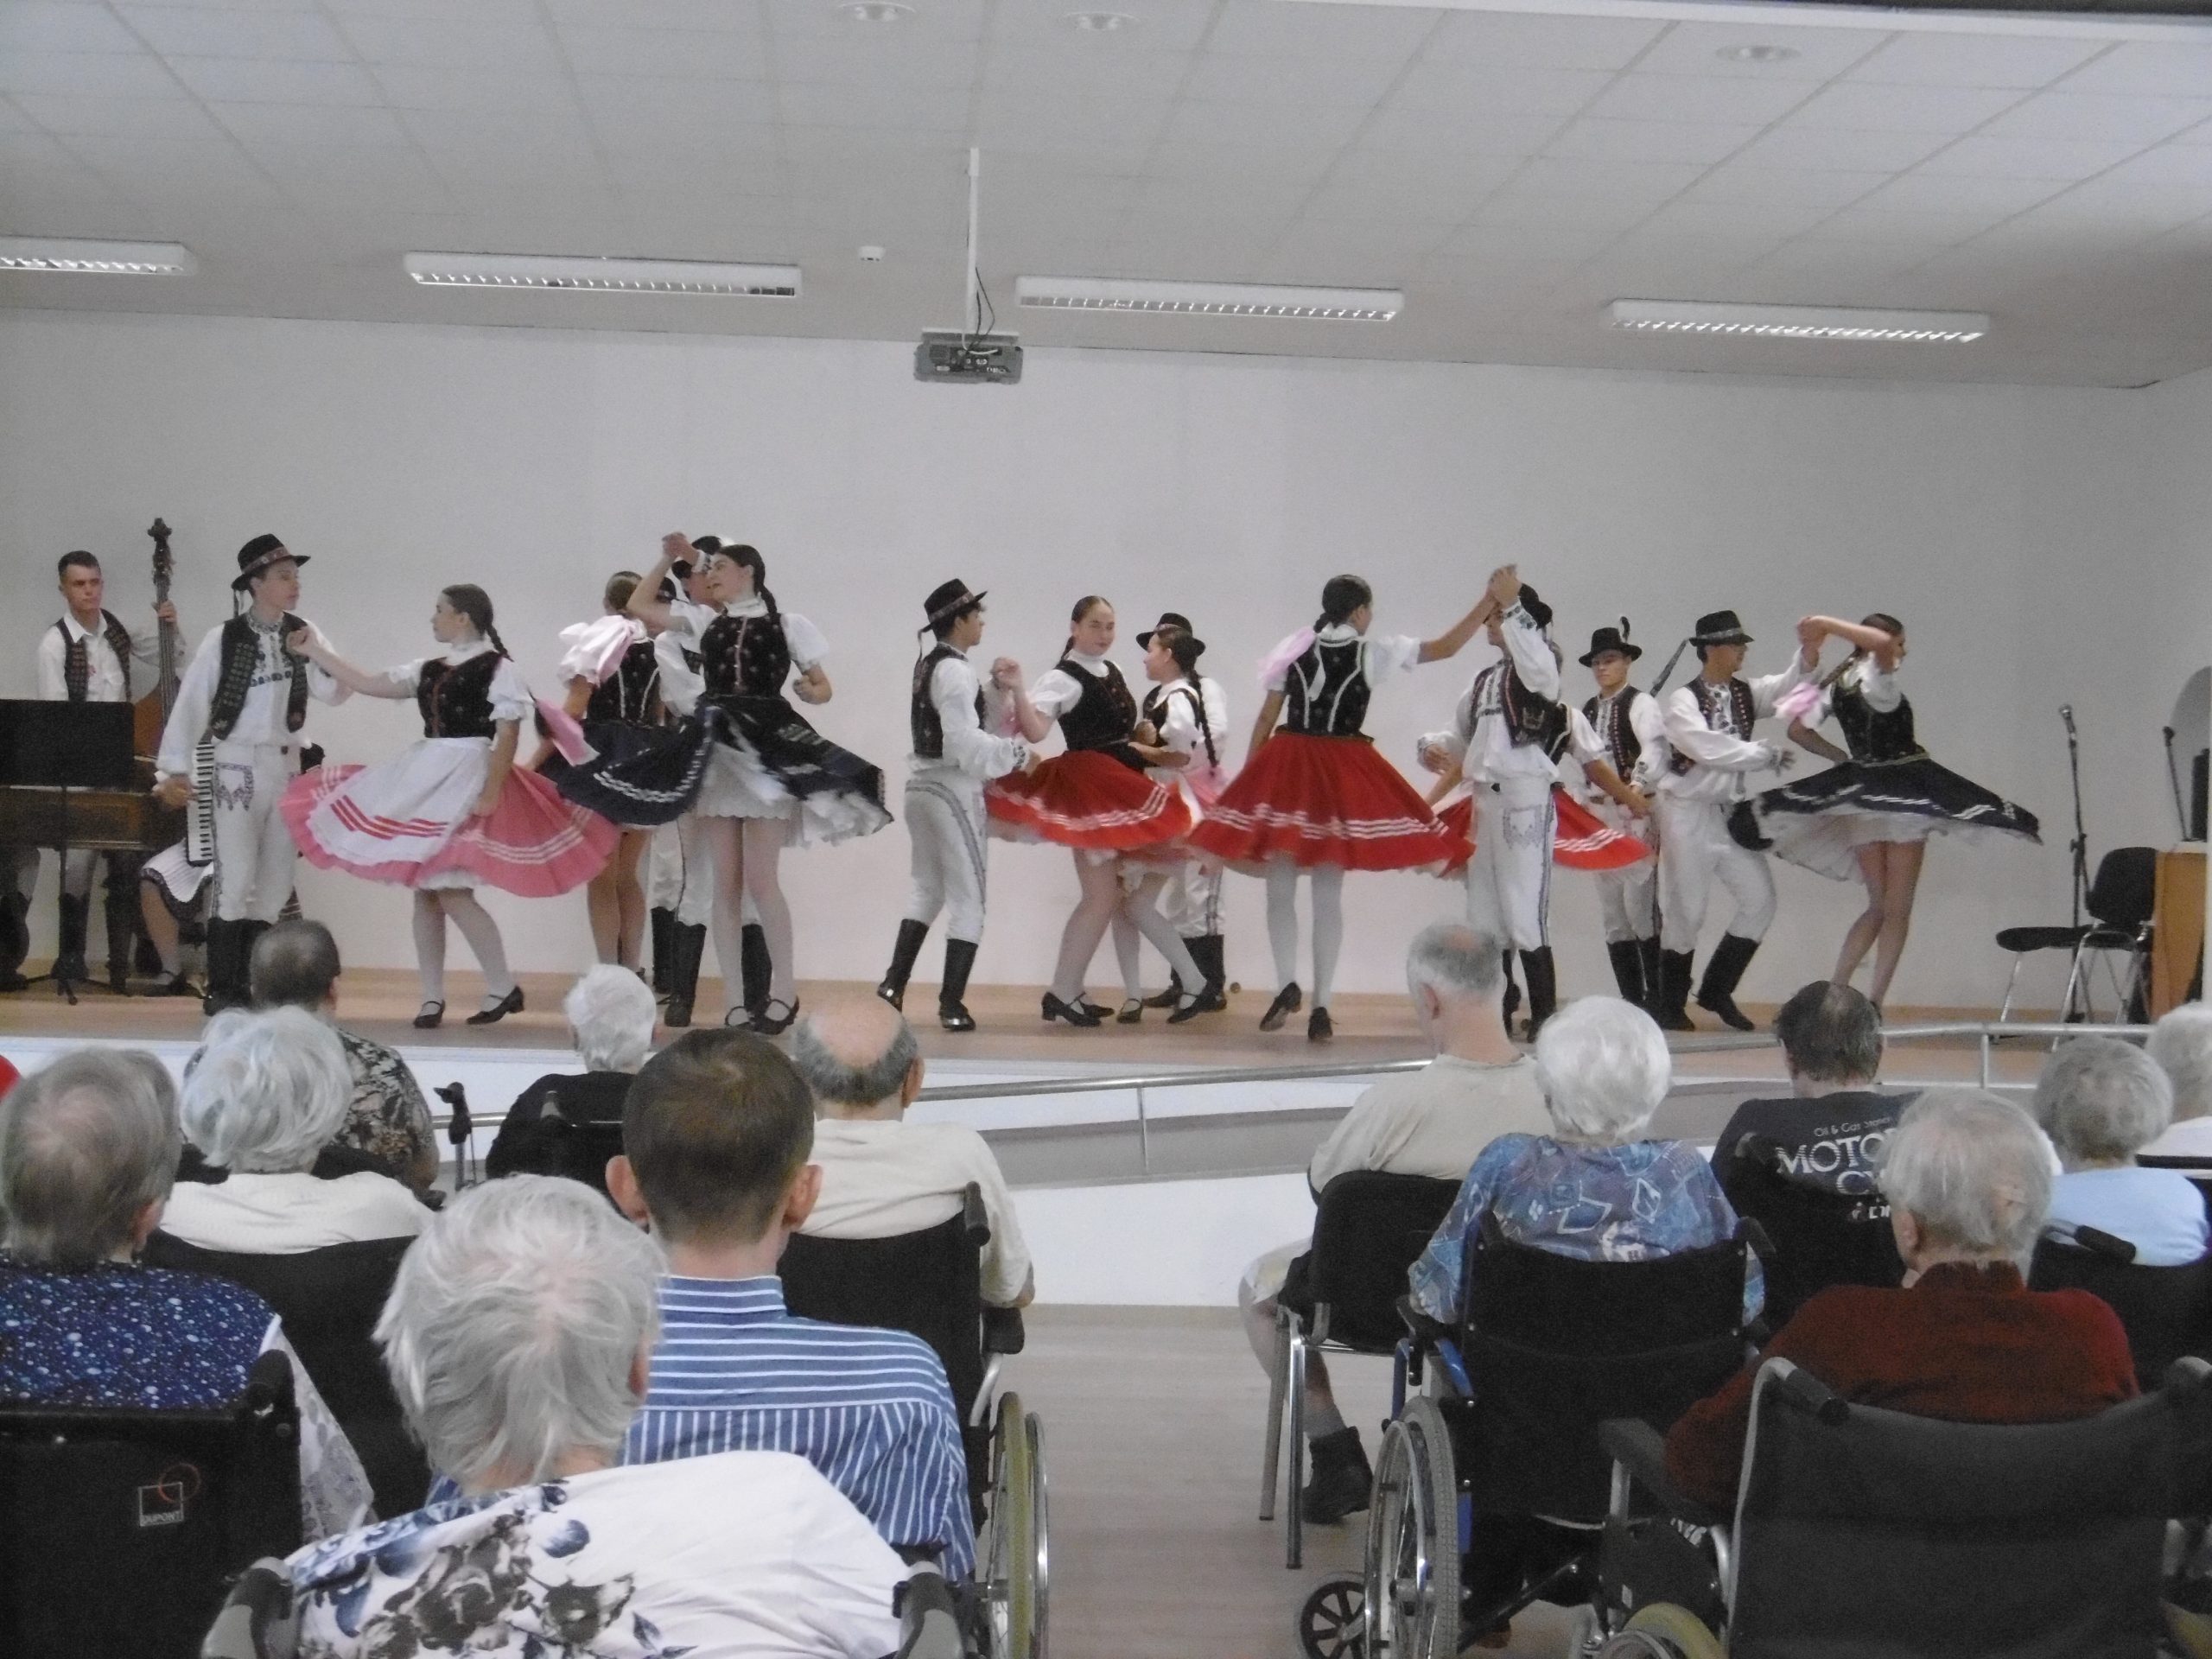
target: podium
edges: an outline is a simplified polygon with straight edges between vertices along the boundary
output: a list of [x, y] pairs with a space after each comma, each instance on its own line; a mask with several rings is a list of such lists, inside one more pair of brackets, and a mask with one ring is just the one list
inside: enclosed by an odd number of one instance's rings
[[2160, 853], [2156, 865], [2149, 1014], [2154, 1020], [2187, 999], [2190, 983], [2200, 970], [2206, 934], [2207, 851], [2204, 842], [2185, 843]]

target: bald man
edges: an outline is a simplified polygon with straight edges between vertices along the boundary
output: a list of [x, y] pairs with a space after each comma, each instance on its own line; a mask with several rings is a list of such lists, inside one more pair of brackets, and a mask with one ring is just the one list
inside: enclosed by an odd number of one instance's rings
[[820, 1197], [801, 1230], [810, 1236], [877, 1239], [925, 1230], [957, 1215], [966, 1185], [979, 1185], [991, 1234], [981, 1262], [982, 1298], [992, 1306], [1022, 1307], [1033, 1299], [1033, 1275], [1011, 1195], [995, 1157], [979, 1134], [965, 1126], [945, 1122], [908, 1122], [904, 1115], [922, 1089], [925, 1069], [912, 1032], [901, 1014], [877, 997], [842, 1000], [806, 1014], [795, 1031], [791, 1057], [814, 1092], [817, 1121], [812, 1160], [823, 1171]]

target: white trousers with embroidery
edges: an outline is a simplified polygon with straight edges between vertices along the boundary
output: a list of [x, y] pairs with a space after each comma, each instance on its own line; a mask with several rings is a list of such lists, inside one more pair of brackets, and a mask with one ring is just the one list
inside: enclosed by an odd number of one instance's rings
[[[1658, 932], [1657, 904], [1658, 865], [1655, 859], [1646, 858], [1623, 869], [1596, 872], [1604, 936], [1608, 944], [1654, 938]], [[1592, 806], [1592, 814], [1609, 825], [1652, 844], [1659, 840], [1656, 816], [1639, 820], [1616, 803], [1605, 799]]]
[[298, 769], [295, 746], [218, 743], [213, 750], [213, 827], [216, 917], [223, 920], [276, 922], [293, 887], [296, 849], [279, 809], [282, 797]]
[[962, 774], [931, 769], [911, 774], [905, 789], [905, 817], [910, 840], [911, 887], [906, 918], [928, 925], [943, 912], [948, 938], [980, 942], [985, 922], [987, 819], [982, 785]]
[[1465, 872], [1468, 919], [1473, 927], [1516, 950], [1533, 951], [1548, 946], [1548, 908], [1556, 817], [1549, 777], [1511, 777], [1495, 786], [1478, 782], [1472, 791], [1475, 849]]
[[1713, 886], [1717, 882], [1733, 900], [1735, 909], [1725, 931], [1754, 942], [1762, 940], [1776, 913], [1776, 890], [1766, 857], [1736, 842], [1727, 829], [1728, 803], [1684, 800], [1662, 792], [1655, 809], [1662, 828], [1659, 871], [1662, 946], [1670, 952], [1694, 952], [1705, 919]]

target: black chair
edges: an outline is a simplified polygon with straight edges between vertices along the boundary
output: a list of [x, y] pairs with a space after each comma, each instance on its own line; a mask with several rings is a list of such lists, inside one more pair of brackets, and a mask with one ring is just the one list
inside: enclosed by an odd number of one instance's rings
[[1612, 1659], [1682, 1659], [1723, 1651], [1707, 1619], [1640, 1592], [1631, 1578], [1616, 1580], [1614, 1563], [1635, 1561], [1639, 1535], [1677, 1529], [1631, 1516], [1629, 1495], [1640, 1488], [1717, 1543], [1728, 1659], [1789, 1659], [1840, 1653], [1878, 1659], [2150, 1659], [2157, 1649], [2166, 1521], [2193, 1513], [2201, 1498], [2202, 1451], [2212, 1432], [2212, 1392], [2202, 1361], [2181, 1361], [2158, 1392], [2072, 1423], [1983, 1426], [1910, 1415], [1843, 1402], [1804, 1370], [1777, 1358], [1760, 1370], [1733, 1523], [1684, 1500], [1666, 1478], [1662, 1442], [1647, 1424], [1608, 1424], [1604, 1436], [1622, 1471], [1605, 1541], [1608, 1614], [1626, 1617], [1600, 1652]]
[[29, 1659], [79, 1655], [104, 1659], [188, 1659], [223, 1599], [226, 1581], [262, 1556], [287, 1554], [302, 1542], [298, 1460], [299, 1431], [290, 1365], [281, 1353], [258, 1359], [238, 1402], [222, 1408], [167, 1411], [13, 1403], [0, 1406], [0, 1652]]
[[1461, 1183], [1435, 1178], [1356, 1170], [1333, 1178], [1319, 1195], [1310, 1249], [1294, 1261], [1277, 1300], [1277, 1346], [1272, 1368], [1259, 1519], [1273, 1519], [1283, 1440], [1288, 1440], [1286, 1566], [1295, 1570], [1302, 1564], [1301, 1490], [1304, 1483], [1305, 1438], [1304, 1400], [1308, 1354], [1314, 1350], [1377, 1357], [1393, 1356], [1405, 1332], [1395, 1306], [1407, 1290], [1408, 1272], [1448, 1213]]
[[2097, 1296], [2111, 1307], [2126, 1332], [2140, 1387], [2153, 1389], [2175, 1361], [2186, 1356], [2212, 1356], [2212, 1255], [2183, 1267], [2137, 1266], [2133, 1244], [2093, 1228], [2083, 1228], [2069, 1234], [2050, 1230], [2038, 1240], [2031, 1266], [2028, 1286], [2034, 1290], [2081, 1289]]
[[1904, 1273], [1890, 1222], [1890, 1205], [1877, 1192], [1848, 1196], [1792, 1178], [1783, 1166], [1783, 1150], [1762, 1135], [1746, 1135], [1738, 1141], [1727, 1163], [1714, 1171], [1737, 1214], [1758, 1224], [1770, 1247], [1761, 1253], [1765, 1281], [1764, 1323], [1772, 1330], [1780, 1330], [1811, 1295], [1834, 1285], [1898, 1286]]
[[2151, 949], [2158, 849], [2147, 846], [2115, 849], [2101, 859], [2085, 901], [2091, 921], [2082, 925], [2022, 926], [2004, 929], [1995, 935], [1997, 946], [2014, 955], [2007, 989], [1999, 1016], [1999, 1024], [2009, 1019], [2024, 956], [2049, 950], [2069, 950], [2071, 957], [2061, 1013], [2070, 1012], [2077, 987], [2089, 1003], [2085, 958], [2093, 954], [2126, 953], [2131, 962], [2124, 985], [2116, 970], [2112, 975], [2121, 1019], [2140, 1024], [2145, 1016], [2145, 993]]
[[373, 1338], [374, 1327], [411, 1237], [348, 1243], [291, 1254], [247, 1254], [206, 1250], [157, 1230], [149, 1240], [142, 1256], [148, 1265], [210, 1274], [244, 1286], [266, 1300], [283, 1320], [286, 1337], [359, 1457], [372, 1484], [378, 1515], [395, 1517], [422, 1507], [432, 1477], [423, 1454], [410, 1435]]
[[523, 1173], [563, 1177], [578, 1181], [607, 1195], [606, 1168], [609, 1160], [623, 1150], [623, 1123], [620, 1121], [575, 1120], [550, 1109], [532, 1121], [504, 1124], [483, 1160], [486, 1179]]

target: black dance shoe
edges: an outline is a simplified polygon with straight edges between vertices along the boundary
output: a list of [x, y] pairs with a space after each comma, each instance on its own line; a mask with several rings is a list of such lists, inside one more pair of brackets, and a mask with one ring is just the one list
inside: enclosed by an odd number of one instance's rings
[[411, 1023], [414, 1028], [426, 1030], [437, 1028], [442, 1022], [446, 1007], [443, 1001], [433, 999], [424, 1001]]
[[485, 1026], [498, 1023], [508, 1014], [523, 1011], [524, 1005], [524, 996], [522, 988], [518, 984], [492, 1007], [480, 1009], [467, 1017], [465, 1023], [471, 1027]]
[[1298, 1011], [1302, 1005], [1302, 992], [1298, 983], [1294, 981], [1286, 984], [1278, 993], [1260, 1021], [1259, 1028], [1265, 1033], [1281, 1029], [1290, 1014]]
[[[749, 1029], [766, 1038], [780, 1035], [794, 1023], [799, 1012], [799, 1002], [796, 998], [788, 1003], [772, 996], [752, 1018]], [[785, 1010], [779, 1018], [771, 1011], [779, 1007]]]
[[1141, 1022], [1146, 1007], [1150, 1005], [1145, 999], [1132, 997], [1125, 1000], [1114, 1015], [1115, 1022], [1122, 1025], [1135, 1025]]
[[1042, 997], [1042, 1018], [1048, 1023], [1057, 1019], [1078, 1028], [1093, 1028], [1100, 1024], [1098, 1014], [1080, 999], [1072, 1004], [1064, 1001], [1048, 990]]
[[1307, 1028], [1307, 1038], [1310, 1043], [1326, 1044], [1333, 1042], [1334, 1033], [1333, 1024], [1327, 1008], [1317, 1006], [1310, 1014]]
[[957, 1033], [972, 1032], [976, 1029], [976, 1022], [964, 1005], [957, 1002], [949, 1003], [940, 1002], [938, 1008], [940, 1026], [945, 1031]]

